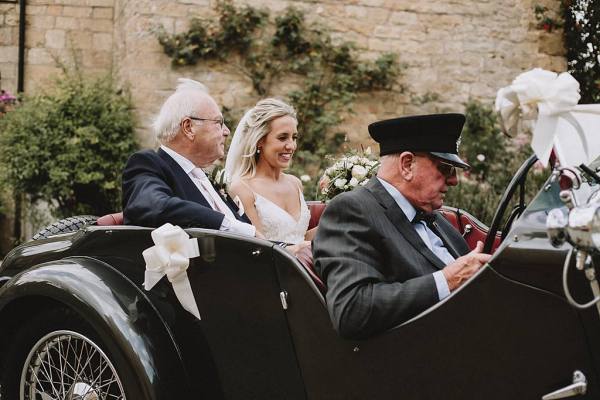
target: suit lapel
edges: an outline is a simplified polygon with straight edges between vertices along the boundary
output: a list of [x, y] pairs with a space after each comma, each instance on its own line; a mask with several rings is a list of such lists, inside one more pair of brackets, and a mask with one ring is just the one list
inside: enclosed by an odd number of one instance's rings
[[[169, 166], [173, 174], [175, 180], [183, 195], [184, 199], [196, 202], [209, 208], [212, 208], [210, 204], [202, 194], [195, 184], [176, 161], [167, 153], [159, 147], [158, 154]], [[246, 215], [238, 216], [238, 208], [227, 193], [223, 198], [228, 207], [230, 208], [237, 219], [243, 222], [250, 223], [250, 222]], [[215, 191], [219, 192], [215, 187]]]
[[186, 200], [193, 201], [209, 208], [212, 208], [209, 203], [198, 189], [194, 183], [177, 162], [167, 153], [159, 147], [158, 154], [167, 164], [169, 166], [174, 178], [175, 182], [180, 190], [180, 196]]
[[439, 269], [444, 268], [445, 263], [436, 256], [425, 244], [403, 212], [392, 197], [381, 184], [376, 177], [373, 177], [365, 187], [385, 209], [385, 214], [402, 236], [433, 265]]

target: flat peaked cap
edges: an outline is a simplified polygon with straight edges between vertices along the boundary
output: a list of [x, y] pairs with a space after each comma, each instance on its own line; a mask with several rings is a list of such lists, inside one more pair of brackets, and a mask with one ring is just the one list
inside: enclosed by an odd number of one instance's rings
[[367, 127], [371, 137], [380, 144], [380, 156], [406, 151], [419, 152], [429, 152], [434, 156], [445, 160], [456, 166], [463, 168], [470, 168], [458, 155], [458, 146], [460, 142], [460, 136], [465, 120], [465, 115], [456, 113], [448, 113], [446, 114], [439, 114], [408, 116], [374, 122]]

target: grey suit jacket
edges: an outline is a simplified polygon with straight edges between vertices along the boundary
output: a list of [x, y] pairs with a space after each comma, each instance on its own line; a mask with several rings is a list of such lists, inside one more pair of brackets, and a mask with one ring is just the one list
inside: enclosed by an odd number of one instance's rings
[[[326, 299], [329, 312], [335, 328], [341, 336], [349, 338], [363, 338], [384, 331], [409, 319], [433, 305], [439, 300], [435, 282], [432, 274], [446, 265], [428, 248], [400, 208], [378, 180], [374, 176], [366, 186], [339, 195], [330, 202], [320, 219], [317, 234], [313, 242], [315, 269], [327, 285]], [[465, 255], [469, 250], [466, 243], [457, 231], [440, 215], [436, 215], [436, 223], [445, 234], [459, 255]]]

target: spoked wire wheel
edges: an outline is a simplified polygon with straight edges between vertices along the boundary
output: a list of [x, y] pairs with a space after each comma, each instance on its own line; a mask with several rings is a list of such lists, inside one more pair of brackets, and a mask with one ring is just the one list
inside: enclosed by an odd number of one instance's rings
[[112, 363], [105, 353], [92, 341], [86, 337], [76, 332], [65, 330], [58, 330], [50, 333], [41, 338], [32, 348], [28, 355], [22, 371], [20, 385], [20, 400], [126, 400], [122, 383]]

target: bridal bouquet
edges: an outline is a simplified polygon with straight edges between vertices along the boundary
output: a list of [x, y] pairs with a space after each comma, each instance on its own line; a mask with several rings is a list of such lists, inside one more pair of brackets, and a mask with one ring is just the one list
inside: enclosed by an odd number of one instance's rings
[[371, 159], [371, 154], [370, 147], [363, 151], [351, 151], [342, 155], [338, 158], [332, 158], [332, 165], [325, 170], [324, 174], [319, 182], [318, 195], [317, 197], [325, 201], [330, 200], [340, 193], [352, 190], [359, 185], [365, 185], [368, 181], [376, 172], [379, 165], [379, 161]]

